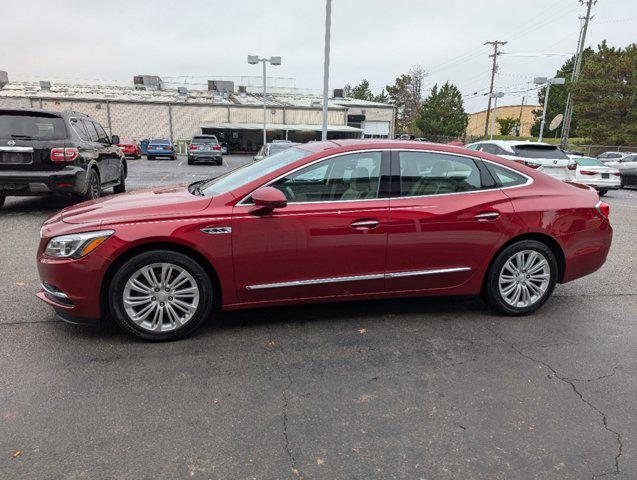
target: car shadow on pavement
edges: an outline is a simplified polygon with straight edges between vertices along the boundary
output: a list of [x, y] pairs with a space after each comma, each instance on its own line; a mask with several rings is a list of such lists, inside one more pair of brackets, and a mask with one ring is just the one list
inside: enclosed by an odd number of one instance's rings
[[18, 212], [25, 213], [50, 212], [52, 213], [81, 202], [82, 200], [75, 197], [53, 196], [41, 196], [39, 197], [8, 197], [5, 205], [0, 210], [0, 216], [4, 213], [13, 213]]

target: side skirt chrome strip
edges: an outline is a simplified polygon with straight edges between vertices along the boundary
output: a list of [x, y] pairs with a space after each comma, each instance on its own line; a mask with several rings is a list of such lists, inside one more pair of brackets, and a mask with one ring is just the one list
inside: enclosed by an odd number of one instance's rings
[[376, 274], [352, 276], [334, 277], [327, 278], [274, 283], [253, 285], [246, 286], [246, 290], [255, 290], [277, 288], [291, 287], [324, 284], [357, 281], [386, 279], [416, 276], [420, 276], [451, 273], [470, 271], [471, 267], [455, 267], [451, 268], [435, 269], [413, 271], [395, 272], [384, 274]]

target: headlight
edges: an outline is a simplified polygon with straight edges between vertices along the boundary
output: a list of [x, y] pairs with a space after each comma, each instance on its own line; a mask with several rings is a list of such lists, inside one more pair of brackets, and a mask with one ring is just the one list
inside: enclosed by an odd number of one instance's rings
[[94, 250], [114, 233], [114, 230], [98, 231], [74, 234], [55, 237], [51, 239], [48, 243], [44, 253], [48, 256], [58, 258], [80, 258], [85, 256]]

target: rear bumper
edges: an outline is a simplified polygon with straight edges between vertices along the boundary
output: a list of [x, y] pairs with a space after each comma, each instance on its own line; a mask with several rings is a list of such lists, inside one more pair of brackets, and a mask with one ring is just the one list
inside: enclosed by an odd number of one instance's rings
[[608, 221], [603, 220], [599, 227], [575, 233], [565, 237], [561, 237], [566, 262], [564, 275], [562, 284], [590, 274], [598, 270], [605, 262], [612, 243], [613, 229]]
[[213, 159], [217, 160], [222, 158], [222, 154], [221, 151], [207, 151], [205, 152], [189, 153], [187, 158], [194, 160], [198, 160]]
[[581, 183], [589, 186], [598, 190], [608, 190], [619, 189], [621, 182], [619, 177], [614, 177], [617, 179], [598, 179], [592, 180], [580, 179], [576, 179], [577, 183]]
[[166, 156], [171, 157], [176, 155], [175, 151], [157, 150], [148, 150], [147, 152], [147, 156]]
[[30, 196], [39, 195], [73, 193], [80, 194], [86, 192], [86, 170], [80, 167], [74, 166], [69, 166], [60, 170], [52, 171], [12, 171], [10, 170], [0, 171], [0, 195], [9, 196]]

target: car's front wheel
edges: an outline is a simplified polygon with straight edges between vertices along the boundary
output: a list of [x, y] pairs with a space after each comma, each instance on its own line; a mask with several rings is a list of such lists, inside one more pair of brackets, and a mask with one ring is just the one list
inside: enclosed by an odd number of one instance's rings
[[90, 168], [87, 174], [87, 187], [86, 192], [84, 195], [84, 200], [95, 200], [101, 196], [101, 183], [99, 175], [94, 168]]
[[525, 315], [536, 311], [551, 295], [557, 282], [558, 270], [556, 257], [550, 248], [544, 243], [534, 240], [523, 240], [510, 245], [497, 255], [490, 266], [485, 283], [484, 291], [487, 302], [496, 310], [507, 315]]
[[125, 331], [139, 338], [154, 341], [172, 340], [189, 335], [209, 317], [212, 307], [213, 292], [210, 280], [205, 270], [189, 256], [169, 250], [157, 250], [144, 253], [131, 258], [120, 267], [114, 276], [109, 289], [109, 305], [115, 320]]
[[606, 195], [608, 191], [607, 189], [601, 189], [599, 190], [598, 191], [598, 195], [601, 197]]
[[6, 197], [4, 196], [0, 196], [0, 207], [1, 209], [3, 205], [4, 205]]

